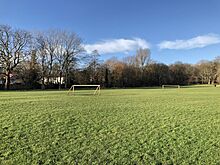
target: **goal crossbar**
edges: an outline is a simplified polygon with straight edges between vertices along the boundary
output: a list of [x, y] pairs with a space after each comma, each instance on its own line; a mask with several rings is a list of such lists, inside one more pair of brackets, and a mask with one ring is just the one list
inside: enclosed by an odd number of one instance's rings
[[100, 95], [100, 85], [72, 85], [68, 92], [68, 94], [72, 93], [75, 94], [75, 87], [96, 87], [95, 91], [94, 91], [93, 95], [97, 95], [95, 94]]
[[165, 89], [165, 87], [175, 87], [179, 89], [180, 87], [180, 85], [162, 85], [162, 89]]

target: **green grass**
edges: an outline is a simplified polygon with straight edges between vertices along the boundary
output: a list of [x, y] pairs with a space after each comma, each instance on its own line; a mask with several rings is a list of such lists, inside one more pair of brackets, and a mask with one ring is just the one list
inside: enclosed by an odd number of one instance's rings
[[56, 91], [8, 92], [0, 92], [0, 164], [91, 164], [220, 164], [220, 88], [209, 87], [209, 88], [161, 89], [138, 89], [102, 90], [101, 96], [81, 95], [69, 96], [63, 91]]

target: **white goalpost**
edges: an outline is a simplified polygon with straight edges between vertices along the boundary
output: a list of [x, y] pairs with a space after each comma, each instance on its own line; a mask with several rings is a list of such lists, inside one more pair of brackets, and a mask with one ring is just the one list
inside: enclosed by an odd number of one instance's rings
[[101, 85], [72, 85], [68, 92], [68, 94], [72, 94], [70, 93], [75, 94], [76, 87], [87, 87], [91, 88], [92, 87], [96, 87], [94, 93], [93, 91], [93, 95], [100, 95], [100, 89], [101, 91], [100, 86]]
[[162, 89], [169, 88], [178, 88], [179, 90], [180, 86], [181, 85], [162, 85]]

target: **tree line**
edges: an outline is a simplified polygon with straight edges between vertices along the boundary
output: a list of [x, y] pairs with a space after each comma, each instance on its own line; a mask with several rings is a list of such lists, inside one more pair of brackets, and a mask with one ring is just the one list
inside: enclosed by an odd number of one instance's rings
[[105, 87], [133, 87], [156, 86], [167, 84], [189, 85], [190, 84], [211, 84], [220, 83], [220, 58], [218, 57], [212, 61], [201, 61], [196, 64], [187, 64], [179, 62], [169, 65], [153, 61], [150, 56], [150, 50], [141, 48], [137, 50], [135, 55], [126, 57], [122, 59], [113, 58], [103, 61], [100, 60], [100, 56], [97, 50], [95, 50], [89, 54], [85, 51], [82, 40], [76, 33], [60, 30], [50, 30], [42, 32], [37, 32], [31, 33], [27, 31], [19, 29], [16, 29], [6, 25], [0, 25], [0, 88], [3, 89], [55, 89], [68, 88], [73, 84], [99, 84]]

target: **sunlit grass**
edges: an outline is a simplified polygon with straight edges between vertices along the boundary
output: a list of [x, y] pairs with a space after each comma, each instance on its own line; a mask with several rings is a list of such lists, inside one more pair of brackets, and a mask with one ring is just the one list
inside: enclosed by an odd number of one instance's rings
[[220, 163], [220, 88], [187, 88], [185, 89], [132, 89], [110, 90], [102, 90], [100, 96], [96, 96], [78, 93], [74, 96], [67, 95], [67, 92], [60, 91], [4, 92], [0, 92], [0, 164], [88, 164], [92, 162], [95, 164], [163, 164], [215, 164]]

